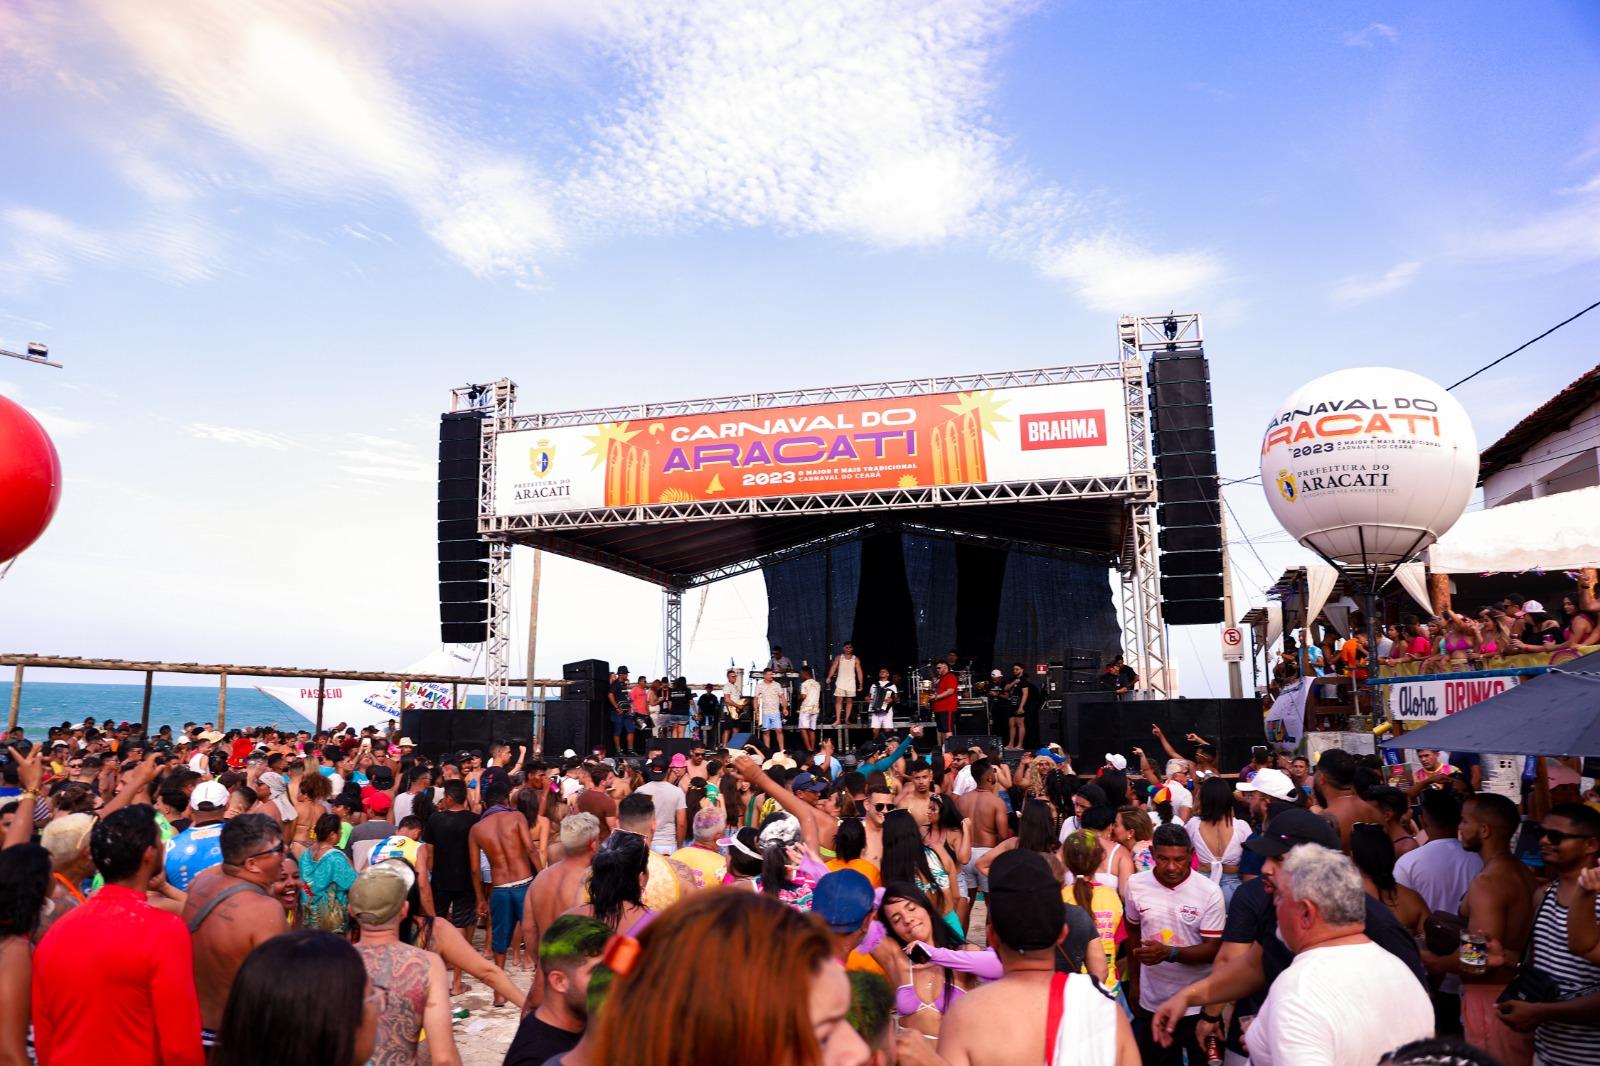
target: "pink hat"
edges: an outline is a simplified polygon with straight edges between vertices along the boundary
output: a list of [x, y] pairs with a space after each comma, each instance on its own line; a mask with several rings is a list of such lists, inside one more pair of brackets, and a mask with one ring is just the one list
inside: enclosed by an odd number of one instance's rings
[[687, 758], [682, 752], [672, 755], [669, 765], [670, 768], [681, 768], [687, 766]]

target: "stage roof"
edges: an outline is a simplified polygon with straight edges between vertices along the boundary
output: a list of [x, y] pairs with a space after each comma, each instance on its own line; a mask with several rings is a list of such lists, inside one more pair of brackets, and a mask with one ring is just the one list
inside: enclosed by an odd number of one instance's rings
[[[906, 503], [881, 509], [822, 510], [708, 517], [699, 514], [639, 516], [636, 520], [573, 528], [506, 529], [509, 540], [625, 572], [665, 586], [691, 587], [746, 571], [786, 555], [821, 549], [831, 540], [847, 540], [865, 530], [893, 525], [915, 532], [947, 536], [1001, 548], [1047, 554], [1068, 553], [1093, 557], [1111, 567], [1119, 562], [1127, 535], [1127, 498], [1121, 493], [1114, 495], [987, 502], [981, 506]], [[666, 506], [638, 510], [671, 511]]]

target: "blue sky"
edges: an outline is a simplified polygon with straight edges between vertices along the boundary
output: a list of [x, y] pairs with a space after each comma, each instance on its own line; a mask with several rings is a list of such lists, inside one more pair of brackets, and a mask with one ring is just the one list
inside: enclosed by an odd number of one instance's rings
[[[522, 409], [1094, 360], [1112, 355], [1116, 315], [1192, 308], [1206, 315], [1224, 473], [1252, 474], [1262, 421], [1276, 401], [1317, 373], [1367, 363], [1405, 366], [1449, 383], [1595, 299], [1600, 289], [1600, 16], [1590, 4], [1323, 5], [738, 3], [299, 2], [8, 2], [0, 7], [0, 347], [45, 340], [68, 369], [0, 366], [0, 388], [43, 418], [62, 452], [67, 492], [53, 527], [0, 584], [0, 647], [72, 654], [400, 668], [436, 642], [432, 531], [436, 417], [454, 384], [506, 375], [522, 386]], [[579, 656], [659, 662], [659, 595], [641, 584], [555, 560], [547, 567], [539, 669]], [[1600, 320], [1585, 319], [1459, 390], [1484, 444], [1596, 361]], [[765, 605], [759, 578], [741, 578], [690, 604], [688, 665], [697, 673], [760, 653]], [[1234, 486], [1228, 497], [1261, 558], [1236, 544], [1236, 587], [1242, 604], [1301, 554], [1276, 527], [1256, 485]], [[1212, 629], [1174, 633], [1186, 693], [1223, 688]]]

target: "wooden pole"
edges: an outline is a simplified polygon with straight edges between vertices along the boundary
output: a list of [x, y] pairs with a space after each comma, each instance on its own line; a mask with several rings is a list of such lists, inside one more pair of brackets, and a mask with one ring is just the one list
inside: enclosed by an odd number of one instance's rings
[[145, 672], [141, 716], [141, 733], [148, 736], [153, 677], [153, 672], [147, 670]]
[[19, 719], [20, 707], [20, 697], [22, 689], [25, 667], [19, 664], [15, 667], [13, 683], [11, 687], [7, 728], [9, 732], [16, 727]]
[[316, 709], [315, 729], [319, 734], [323, 728], [323, 716], [325, 691], [327, 679], [319, 676], [317, 684]]
[[1430, 601], [1434, 615], [1440, 615], [1451, 609], [1452, 605], [1449, 574], [1431, 573], [1428, 576], [1428, 589]]
[[451, 709], [454, 710], [460, 709], [460, 687], [459, 683], [452, 683], [451, 687], [452, 691]]
[[227, 702], [227, 672], [222, 672], [219, 676], [219, 686], [217, 719], [216, 726], [219, 731], [225, 731]]

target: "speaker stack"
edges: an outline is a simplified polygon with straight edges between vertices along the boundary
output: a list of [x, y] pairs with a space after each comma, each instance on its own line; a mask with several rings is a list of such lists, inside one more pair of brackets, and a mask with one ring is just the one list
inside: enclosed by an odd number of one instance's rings
[[562, 699], [548, 705], [543, 749], [550, 757], [558, 757], [569, 748], [580, 755], [587, 755], [593, 748], [610, 745], [610, 710], [607, 696], [611, 666], [606, 661], [591, 659], [563, 664], [563, 679], [570, 682], [563, 690]]
[[1260, 701], [1245, 698], [1119, 701], [1110, 703], [1069, 700], [1069, 749], [1074, 755], [1075, 767], [1086, 774], [1099, 765], [1105, 753], [1120, 753], [1129, 759], [1130, 769], [1138, 769], [1132, 748], [1142, 748], [1159, 773], [1167, 758], [1159, 740], [1152, 735], [1151, 725], [1160, 726], [1169, 741], [1180, 753], [1192, 752], [1194, 744], [1185, 740], [1186, 733], [1195, 732], [1217, 747], [1219, 765], [1223, 773], [1233, 773], [1250, 760], [1252, 746], [1266, 743]]
[[482, 413], [474, 411], [446, 413], [441, 417], [438, 474], [438, 563], [441, 640], [445, 643], [477, 643], [487, 640], [488, 590], [488, 543], [479, 538], [477, 523]]
[[491, 744], [500, 743], [529, 749], [532, 742], [532, 711], [488, 711], [480, 709], [439, 709], [407, 708], [401, 714], [401, 732], [415, 743], [417, 755], [437, 759], [453, 753], [470, 752], [486, 755]]
[[1067, 694], [1098, 690], [1100, 686], [1101, 657], [1098, 652], [1082, 651], [1069, 648], [1064, 650], [1061, 660], [1048, 664], [1046, 699], [1059, 699]]
[[1169, 625], [1214, 624], [1223, 622], [1222, 539], [1220, 521], [1220, 489], [1214, 436], [1208, 363], [1201, 349], [1157, 353], [1152, 360], [1149, 381], [1152, 433], [1159, 502], [1157, 516], [1163, 616]]

